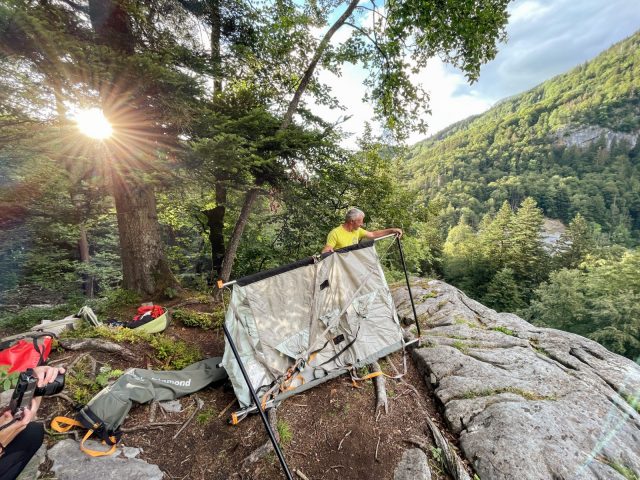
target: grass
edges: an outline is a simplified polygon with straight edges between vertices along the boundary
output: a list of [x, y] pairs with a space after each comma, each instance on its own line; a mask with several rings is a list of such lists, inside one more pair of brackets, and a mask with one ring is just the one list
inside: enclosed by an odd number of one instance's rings
[[514, 336], [515, 338], [516, 334], [513, 330], [510, 330], [509, 328], [501, 326], [498, 326], [490, 328], [490, 330], [500, 332], [506, 335], [513, 336]]
[[463, 342], [459, 340], [455, 340], [451, 345], [453, 347], [461, 351], [462, 353], [467, 354], [470, 347]]
[[639, 392], [634, 395], [628, 394], [623, 394], [621, 395], [629, 405], [639, 413], [640, 413], [640, 392]]
[[454, 323], [460, 325], [465, 325], [469, 327], [469, 328], [478, 329], [483, 328], [479, 325], [471, 321], [464, 318], [465, 317], [456, 316], [454, 319]]
[[280, 418], [277, 422], [277, 429], [280, 440], [280, 444], [283, 446], [286, 446], [290, 444], [293, 438], [293, 433], [290, 425], [285, 421]]

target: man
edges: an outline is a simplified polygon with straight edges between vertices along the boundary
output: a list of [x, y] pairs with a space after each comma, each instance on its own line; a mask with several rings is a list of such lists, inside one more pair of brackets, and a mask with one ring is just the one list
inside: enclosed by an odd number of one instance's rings
[[365, 213], [356, 208], [349, 209], [345, 216], [345, 220], [343, 224], [335, 228], [328, 234], [326, 244], [321, 253], [330, 252], [356, 244], [363, 238], [374, 239], [382, 237], [391, 234], [402, 236], [402, 230], [398, 228], [389, 228], [370, 232], [360, 227], [364, 224]]
[[[43, 424], [34, 422], [42, 397], [33, 398], [30, 409], [25, 409], [23, 418], [0, 431], [0, 480], [12, 480], [16, 478], [42, 444], [44, 435]], [[35, 374], [38, 378], [38, 387], [43, 387], [56, 379], [58, 373], [64, 373], [64, 369], [45, 366], [33, 368]], [[12, 413], [8, 411], [0, 416], [0, 426], [7, 424], [12, 421]]]

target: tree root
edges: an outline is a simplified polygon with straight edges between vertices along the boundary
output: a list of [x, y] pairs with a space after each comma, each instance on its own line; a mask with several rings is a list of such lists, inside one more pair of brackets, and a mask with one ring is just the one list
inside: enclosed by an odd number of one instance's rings
[[[388, 401], [386, 391], [386, 383], [385, 379], [383, 375], [379, 375], [373, 378], [373, 382], [375, 387], [376, 397], [376, 405], [375, 410], [376, 414], [384, 409], [384, 413], [388, 415]], [[374, 362], [369, 365], [369, 370], [373, 372], [382, 372], [380, 366], [378, 362]]]
[[[270, 440], [269, 440], [256, 449], [242, 461], [241, 469], [247, 469], [251, 464], [255, 463], [267, 455], [273, 450], [273, 446]], [[279, 436], [277, 429], [277, 423], [276, 408], [271, 408], [267, 413], [269, 423], [274, 434], [277, 442], [281, 442]]]
[[426, 415], [426, 419], [430, 430], [435, 440], [436, 445], [441, 449], [443, 465], [446, 471], [456, 480], [471, 480], [462, 462], [454, 448], [440, 432], [438, 428], [432, 420]]
[[85, 349], [110, 353], [116, 353], [132, 359], [137, 357], [128, 349], [112, 342], [106, 341], [103, 339], [81, 338], [83, 339], [67, 339], [59, 341], [60, 346], [66, 350], [76, 351]]

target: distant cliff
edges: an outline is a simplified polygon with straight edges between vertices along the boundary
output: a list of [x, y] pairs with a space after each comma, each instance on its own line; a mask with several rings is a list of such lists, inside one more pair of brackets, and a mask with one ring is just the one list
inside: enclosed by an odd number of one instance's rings
[[[414, 281], [413, 291], [419, 319], [430, 328], [423, 332], [422, 346], [413, 350], [413, 356], [440, 403], [450, 431], [459, 439], [462, 452], [482, 479], [640, 479], [640, 365], [610, 352], [597, 343], [580, 336], [556, 330], [536, 327], [512, 314], [498, 313], [468, 298], [460, 291], [440, 281]], [[401, 317], [413, 318], [406, 288], [398, 288], [392, 293]]]

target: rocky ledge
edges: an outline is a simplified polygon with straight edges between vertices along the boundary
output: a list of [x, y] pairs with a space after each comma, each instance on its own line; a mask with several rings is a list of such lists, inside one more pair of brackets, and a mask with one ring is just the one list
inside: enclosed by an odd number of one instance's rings
[[[441, 281], [415, 281], [412, 290], [419, 318], [429, 329], [423, 329], [421, 346], [413, 350], [413, 357], [441, 403], [449, 428], [459, 439], [462, 452], [482, 479], [640, 479], [640, 366], [632, 361], [612, 353], [597, 343], [580, 336], [557, 330], [537, 327], [512, 314], [498, 313], [469, 298], [455, 288]], [[394, 299], [401, 317], [413, 318], [406, 287], [394, 290]]]

